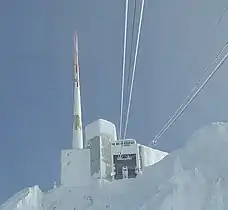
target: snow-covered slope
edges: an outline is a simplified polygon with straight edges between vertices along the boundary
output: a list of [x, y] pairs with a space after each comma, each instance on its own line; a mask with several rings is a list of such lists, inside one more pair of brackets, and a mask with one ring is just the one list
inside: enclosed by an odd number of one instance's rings
[[41, 210], [42, 208], [42, 193], [38, 186], [33, 186], [35, 187], [27, 188], [19, 192], [9, 199], [2, 205], [0, 207], [1, 210], [11, 210], [15, 209], [20, 210]]
[[112, 209], [124, 210], [129, 209], [134, 210], [139, 209], [144, 210], [146, 209], [157, 210], [221, 210], [228, 209], [228, 166], [227, 162], [228, 154], [228, 123], [214, 123], [203, 128], [194, 134], [185, 147], [166, 156], [164, 159], [152, 166], [145, 168], [143, 174], [136, 179], [119, 181], [111, 183], [97, 180], [90, 186], [79, 188], [65, 188], [61, 186], [54, 189], [46, 193], [41, 193], [38, 187], [31, 188], [23, 191], [10, 199], [2, 206], [0, 206], [0, 210], [22, 209], [47, 210], [59, 209], [60, 210], [89, 209], [93, 210]]

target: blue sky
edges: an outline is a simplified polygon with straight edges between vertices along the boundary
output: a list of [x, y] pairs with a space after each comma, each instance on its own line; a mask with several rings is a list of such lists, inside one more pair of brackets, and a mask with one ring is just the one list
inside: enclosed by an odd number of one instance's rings
[[[60, 162], [60, 152], [62, 148], [70, 148], [72, 137], [72, 91], [73, 61], [73, 33], [77, 28], [79, 36], [79, 55], [84, 125], [98, 118], [104, 118], [117, 124], [119, 119], [120, 87], [122, 60], [124, 15], [124, 1], [118, 0], [98, 0], [94, 1], [84, 0], [70, 0], [66, 1], [56, 0], [41, 0], [37, 1], [23, 0], [19, 1], [3, 0], [0, 4], [0, 24], [1, 28], [0, 39], [0, 142], [0, 165], [1, 169], [0, 190], [0, 203], [16, 192], [26, 187], [37, 184], [44, 190], [50, 189], [54, 180], [59, 180]], [[146, 144], [154, 137], [183, 100], [207, 67], [211, 64], [217, 53], [228, 40], [227, 22], [228, 16], [224, 16], [219, 26], [215, 24], [227, 5], [225, 0], [214, 1], [210, 0], [175, 0], [171, 1], [163, 0], [158, 1], [146, 0], [145, 9], [136, 74], [132, 105], [127, 136]], [[226, 70], [226, 62], [220, 71], [184, 114], [159, 141], [158, 147], [170, 151], [183, 145], [191, 134], [201, 126], [214, 121], [227, 121], [228, 115], [228, 99], [226, 95], [228, 74]]]

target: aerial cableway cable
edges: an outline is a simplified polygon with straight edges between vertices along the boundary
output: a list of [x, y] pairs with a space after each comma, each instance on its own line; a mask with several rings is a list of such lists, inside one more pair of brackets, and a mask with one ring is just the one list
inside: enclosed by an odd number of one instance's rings
[[[129, 93], [130, 91], [130, 80], [132, 63], [133, 51], [132, 53], [133, 49], [133, 45], [135, 28], [136, 16], [136, 0], [134, 0], [134, 3], [133, 18], [132, 30], [131, 37], [130, 52], [130, 57], [129, 62], [127, 74], [126, 85], [127, 86], [126, 89], [126, 93]], [[127, 111], [126, 109], [125, 111]]]
[[[180, 106], [179, 111], [175, 112], [175, 113], [171, 118], [161, 130], [155, 137], [148, 145], [152, 144], [150, 143], [156, 144], [156, 143], [158, 140], [169, 128], [181, 115], [186, 109], [190, 104], [196, 97], [207, 84], [215, 74], [220, 68], [224, 62], [225, 62], [228, 57], [228, 53], [227, 53], [213, 70], [206, 79], [201, 85], [198, 89], [193, 95], [192, 94], [192, 93], [189, 94], [189, 98], [186, 103], [184, 103]], [[216, 57], [216, 59], [212, 62], [214, 63], [216, 62], [222, 53], [228, 45], [228, 43], [226, 43], [222, 49]], [[192, 95], [191, 97], [190, 98], [190, 94]], [[192, 90], [196, 88], [194, 86], [194, 88]], [[198, 86], [198, 83], [197, 84]]]
[[[137, 1], [135, 0], [134, 6], [133, 17], [133, 24], [131, 37], [130, 56], [130, 61], [128, 70], [127, 83], [127, 94], [129, 90], [129, 94], [128, 105], [126, 112], [126, 120], [124, 134], [123, 139], [125, 139], [128, 122], [129, 113], [131, 102], [133, 87], [134, 81], [134, 77], [136, 66], [136, 61], [138, 52], [139, 44], [140, 33], [141, 33], [142, 20], [144, 9], [144, 0], [142, 0], [140, 16], [138, 30], [137, 36], [136, 47], [134, 55], [134, 59], [131, 82], [130, 84], [131, 68], [132, 58], [133, 54], [132, 52], [134, 36], [135, 27], [136, 11], [136, 3]], [[120, 155], [122, 154], [123, 146], [122, 144], [121, 148]]]
[[[166, 128], [173, 119], [180, 111], [185, 104], [189, 101], [191, 97], [194, 93], [196, 91], [197, 87], [202, 81], [208, 73], [209, 72], [209, 68], [207, 68], [203, 75], [203, 77], [198, 80], [196, 84], [190, 92], [184, 101], [181, 105], [175, 112], [173, 115], [167, 122], [164, 126], [155, 137], [154, 136], [153, 142], [156, 143], [155, 138], [156, 140], [159, 135], [160, 137], [160, 135]], [[222, 49], [221, 49], [212, 63], [212, 65], [216, 63], [216, 62], [224, 51], [227, 46], [228, 46], [228, 41]]]
[[[125, 71], [126, 71], [125, 78], [126, 78], [125, 83], [126, 84], [124, 96], [124, 100], [123, 115], [123, 123], [125, 119], [126, 121], [127, 105], [128, 104], [126, 104], [129, 97], [130, 87], [130, 81], [132, 73], [133, 65], [133, 55], [134, 57], [133, 47], [135, 39], [135, 32], [136, 16], [137, 0], [134, 0], [133, 5], [133, 15], [131, 29], [130, 28], [130, 24], [128, 27], [130, 30], [128, 31], [131, 31], [131, 38], [129, 35], [130, 40], [129, 47], [130, 45], [129, 58], [128, 62], [126, 62], [126, 66]], [[127, 18], [130, 19], [132, 18]]]
[[124, 39], [123, 54], [123, 58], [122, 75], [121, 90], [120, 113], [119, 131], [119, 139], [121, 139], [122, 135], [122, 131], [123, 111], [124, 95], [124, 91], [125, 75], [125, 68], [126, 56], [127, 40], [127, 33], [128, 11], [128, 7], [129, 3], [128, 0], [126, 0], [125, 9], [125, 17], [124, 34]]
[[219, 25], [225, 15], [228, 10], [228, 5], [224, 10], [222, 14], [216, 24], [217, 25]]
[[[170, 122], [172, 122], [176, 115], [181, 111], [184, 106], [191, 98], [191, 97], [196, 89], [197, 89], [197, 87], [207, 74], [209, 71], [209, 67], [204, 73], [203, 77], [197, 81], [196, 85], [195, 86], [190, 92], [184, 101], [181, 105], [176, 111], [173, 115], [167, 122], [164, 126], [153, 139], [149, 144], [151, 143], [156, 144], [157, 140], [168, 130], [167, 125], [169, 128], [171, 125], [169, 126]], [[223, 18], [228, 10], [228, 6], [227, 6], [222, 13], [218, 19], [218, 20], [215, 25], [217, 28], [221, 22]], [[226, 42], [226, 44], [224, 46], [217, 55], [215, 59], [212, 64], [213, 65], [219, 58], [224, 51], [227, 46], [228, 46], [228, 42]], [[206, 44], [208, 41], [209, 40], [206, 40]], [[165, 129], [165, 132], [164, 131]]]
[[124, 134], [123, 139], [127, 138], [126, 137], [127, 127], [128, 125], [129, 115], [131, 104], [133, 88], [134, 82], [135, 74], [137, 59], [139, 45], [141, 30], [142, 23], [144, 10], [144, 6], [145, 0], [142, 0], [140, 16], [138, 30], [136, 46], [134, 58], [133, 68], [132, 73], [130, 89], [129, 96], [127, 111], [126, 116], [126, 120], [124, 130]]

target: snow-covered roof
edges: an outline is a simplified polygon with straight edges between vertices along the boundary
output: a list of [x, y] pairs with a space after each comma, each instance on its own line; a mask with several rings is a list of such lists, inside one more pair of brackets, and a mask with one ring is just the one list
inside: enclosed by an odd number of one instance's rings
[[103, 136], [101, 135], [109, 136], [114, 142], [117, 139], [116, 128], [114, 124], [106, 120], [102, 119], [99, 119], [85, 126], [85, 136], [86, 142], [87, 142], [93, 138], [97, 136]]

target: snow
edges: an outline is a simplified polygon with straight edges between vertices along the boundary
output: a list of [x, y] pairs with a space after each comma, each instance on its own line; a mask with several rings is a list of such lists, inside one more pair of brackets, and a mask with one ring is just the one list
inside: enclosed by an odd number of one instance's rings
[[43, 194], [37, 185], [33, 187], [27, 188], [19, 192], [12, 197], [2, 205], [0, 206], [0, 210], [14, 210], [12, 209], [19, 210], [42, 210], [42, 198]]
[[85, 126], [85, 141], [86, 141], [85, 145], [87, 145], [88, 141], [92, 139], [97, 136], [108, 136], [114, 141], [118, 140], [117, 139], [116, 132], [116, 128], [114, 124], [106, 120], [102, 119], [99, 119]]
[[8, 200], [4, 205], [0, 206], [0, 210], [25, 210], [29, 209], [38, 210], [55, 210], [75, 209], [79, 210], [84, 209], [96, 210], [113, 209], [123, 210], [127, 209], [136, 210], [194, 210], [221, 210], [228, 209], [228, 166], [227, 162], [228, 140], [228, 123], [214, 123], [204, 127], [195, 133], [189, 140], [185, 147], [167, 155], [165, 158], [153, 165], [145, 168], [142, 175], [134, 179], [110, 182], [103, 180], [94, 180], [91, 185], [83, 187], [77, 187], [73, 188], [60, 186], [48, 192], [41, 193], [40, 189], [36, 186], [22, 191]]
[[153, 165], [157, 162], [161, 160], [167, 155], [168, 155], [168, 153], [154, 149], [143, 145], [141, 145], [141, 149], [142, 157], [143, 167], [147, 167], [148, 166]]

